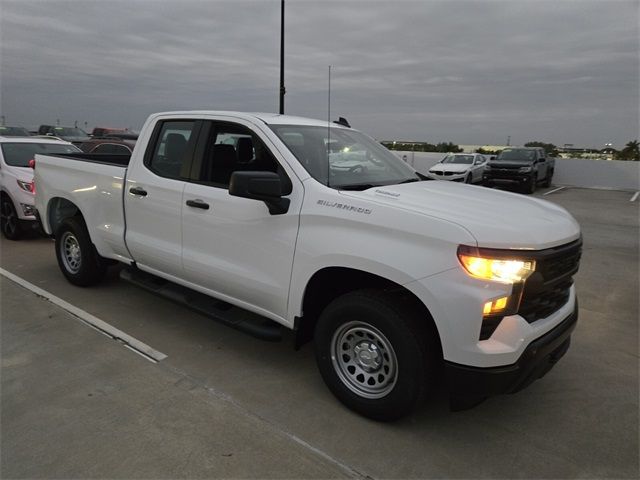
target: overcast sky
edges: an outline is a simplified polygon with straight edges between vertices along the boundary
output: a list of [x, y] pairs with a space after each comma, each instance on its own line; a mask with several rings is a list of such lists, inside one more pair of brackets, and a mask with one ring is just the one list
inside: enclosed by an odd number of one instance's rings
[[[504, 144], [510, 135], [512, 145], [534, 140], [581, 146], [602, 146], [609, 141], [619, 147], [638, 136], [639, 84], [638, 1], [598, 0], [512, 1], [401, 1], [336, 1], [286, 0], [285, 113], [326, 119], [328, 65], [332, 65], [332, 117], [344, 116], [357, 128], [379, 138], [467, 144]], [[90, 0], [60, 1], [0, 0], [1, 44], [0, 105], [7, 124], [31, 127], [60, 120], [62, 125], [121, 126], [140, 128], [148, 113], [179, 109], [208, 109], [277, 112], [278, 104], [280, 0], [234, 1]]]

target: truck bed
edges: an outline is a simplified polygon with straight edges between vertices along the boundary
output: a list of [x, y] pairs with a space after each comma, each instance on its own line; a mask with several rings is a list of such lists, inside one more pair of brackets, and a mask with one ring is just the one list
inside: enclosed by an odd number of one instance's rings
[[59, 220], [69, 208], [77, 208], [82, 215], [98, 252], [104, 257], [124, 260], [129, 257], [124, 241], [125, 222], [123, 204], [123, 190], [129, 159], [129, 155], [96, 154], [79, 153], [59, 155], [36, 155], [35, 163], [36, 204], [45, 232], [55, 235]]

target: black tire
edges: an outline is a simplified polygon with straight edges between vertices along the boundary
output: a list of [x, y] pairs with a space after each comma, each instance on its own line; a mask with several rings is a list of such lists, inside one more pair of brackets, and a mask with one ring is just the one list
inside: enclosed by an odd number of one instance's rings
[[395, 420], [412, 412], [424, 398], [435, 377], [441, 356], [438, 342], [426, 323], [431, 320], [418, 314], [410, 299], [373, 290], [361, 290], [342, 295], [329, 304], [322, 313], [316, 326], [314, 339], [317, 364], [324, 381], [335, 396], [349, 408], [371, 419], [385, 421]]
[[525, 193], [531, 194], [535, 193], [536, 189], [536, 181], [535, 172], [529, 179], [525, 185], [524, 188]]
[[468, 184], [472, 184], [472, 174], [470, 173], [469, 172], [465, 178], [464, 183]]
[[551, 187], [553, 174], [553, 170], [551, 169], [550, 168], [547, 172], [543, 186], [546, 188], [547, 188]]
[[23, 231], [21, 223], [18, 217], [18, 215], [13, 203], [9, 197], [3, 194], [0, 204], [0, 228], [4, 237], [10, 240], [18, 240], [22, 237]]
[[56, 231], [55, 245], [57, 261], [62, 272], [70, 283], [79, 286], [89, 286], [97, 284], [104, 278], [107, 268], [106, 260], [99, 256], [91, 240], [83, 219], [79, 217], [72, 217], [64, 220]]

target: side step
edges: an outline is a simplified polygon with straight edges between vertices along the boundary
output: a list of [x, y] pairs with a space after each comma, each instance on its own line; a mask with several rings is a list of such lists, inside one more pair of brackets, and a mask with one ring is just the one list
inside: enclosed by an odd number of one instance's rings
[[120, 273], [120, 278], [172, 301], [182, 304], [206, 316], [257, 338], [268, 341], [280, 341], [282, 337], [282, 326], [271, 320], [257, 314], [253, 313], [182, 286], [147, 273], [135, 268], [123, 268]]

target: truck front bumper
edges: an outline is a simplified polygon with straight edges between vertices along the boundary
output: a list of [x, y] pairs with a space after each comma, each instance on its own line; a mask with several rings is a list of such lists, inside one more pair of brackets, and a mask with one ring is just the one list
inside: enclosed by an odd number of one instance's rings
[[545, 375], [566, 352], [569, 347], [571, 334], [576, 325], [578, 318], [578, 305], [576, 299], [574, 311], [553, 329], [529, 344], [516, 362], [510, 365], [497, 367], [483, 368], [467, 366], [445, 361], [445, 373], [446, 379], [452, 399], [466, 399], [470, 406], [492, 395], [507, 393], [514, 393], [523, 389], [537, 379]]

